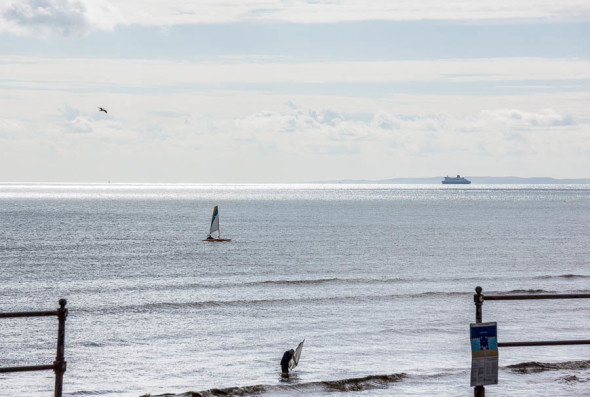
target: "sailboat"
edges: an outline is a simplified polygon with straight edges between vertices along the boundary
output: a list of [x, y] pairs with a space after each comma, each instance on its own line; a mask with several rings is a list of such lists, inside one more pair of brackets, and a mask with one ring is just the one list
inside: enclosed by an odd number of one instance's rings
[[[213, 210], [212, 218], [211, 220], [210, 231], [206, 239], [202, 240], [204, 241], [217, 242], [227, 242], [231, 241], [231, 239], [220, 238], [219, 217], [218, 206], [215, 206]], [[215, 232], [217, 232], [217, 238], [215, 238], [211, 235]]]

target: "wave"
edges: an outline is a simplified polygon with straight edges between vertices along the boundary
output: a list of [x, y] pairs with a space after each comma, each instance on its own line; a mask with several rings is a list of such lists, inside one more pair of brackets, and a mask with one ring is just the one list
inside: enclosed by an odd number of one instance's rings
[[[131, 284], [113, 283], [85, 286], [74, 285], [69, 288], [70, 293], [103, 293], [107, 291], [119, 292], [124, 291], [143, 291], [147, 289], [154, 291], [176, 291], [200, 289], [237, 288], [243, 287], [296, 286], [337, 284], [351, 285], [360, 284], [383, 285], [392, 284], [442, 282], [482, 281], [479, 277], [456, 278], [452, 277], [423, 278], [387, 277], [367, 277], [349, 278], [333, 277], [331, 278], [321, 278], [275, 279], [240, 281], [230, 281], [224, 280], [188, 282], [184, 280], [169, 280], [164, 282], [147, 284]], [[23, 287], [19, 285], [14, 287], [4, 288], [4, 290], [19, 292]], [[506, 280], [506, 277], [493, 277], [488, 280]], [[560, 277], [587, 277], [579, 275], [565, 275]], [[486, 293], [503, 293], [503, 291], [486, 291]], [[552, 278], [556, 276], [542, 276], [534, 278]], [[465, 291], [465, 294], [472, 294], [473, 290]]]
[[88, 342], [83, 342], [82, 341], [81, 346], [88, 347], [103, 347], [103, 344], [101, 344], [96, 342], [90, 341], [86, 341]]
[[289, 298], [267, 299], [258, 299], [220, 300], [216, 300], [192, 302], [154, 302], [142, 304], [111, 307], [103, 307], [96, 309], [91, 309], [79, 308], [79, 312], [90, 312], [94, 313], [103, 311], [108, 312], [129, 312], [151, 312], [154, 310], [168, 310], [192, 308], [197, 309], [202, 309], [216, 307], [240, 307], [249, 306], [272, 305], [282, 305], [297, 302], [325, 302], [344, 301], [348, 300], [355, 301], [360, 301], [360, 297], [332, 297], [328, 298]]
[[561, 382], [568, 383], [568, 384], [575, 383], [587, 382], [587, 380], [584, 380], [579, 378], [575, 375], [570, 375], [572, 376], [567, 376], [562, 379], [561, 378]]
[[204, 301], [182, 302], [153, 302], [131, 305], [107, 306], [96, 308], [77, 308], [76, 311], [82, 313], [111, 312], [151, 312], [154, 310], [169, 310], [191, 308], [201, 309], [215, 307], [236, 307], [270, 305], [280, 305], [298, 303], [312, 303], [327, 304], [351, 302], [358, 303], [374, 302], [377, 301], [387, 302], [398, 299], [416, 299], [428, 297], [446, 297], [471, 296], [471, 293], [463, 292], [426, 291], [420, 293], [410, 294], [371, 295], [365, 296], [344, 296], [289, 298], [261, 299], [214, 300]]
[[564, 278], [569, 279], [582, 278], [582, 279], [586, 278], [590, 278], [590, 275], [570, 274], [565, 274], [561, 275], [550, 275], [538, 276], [534, 278], [537, 279], [545, 279]]
[[[426, 281], [426, 279], [386, 278], [322, 278], [318, 279], [295, 279], [261, 280], [241, 282], [191, 282], [187, 283], [179, 282], [178, 283], [168, 282], [159, 284], [111, 285], [104, 285], [85, 287], [74, 287], [68, 291], [76, 293], [82, 292], [87, 293], [103, 293], [106, 291], [135, 291], [149, 289], [153, 291], [162, 291], [204, 289], [232, 288], [237, 287], [274, 286], [287, 286], [291, 285], [298, 286], [326, 284], [348, 284], [379, 283], [383, 284]], [[16, 292], [23, 289], [19, 286], [9, 289]]]
[[382, 388], [387, 386], [388, 384], [401, 381], [408, 376], [404, 373], [398, 373], [400, 374], [382, 375], [374, 375], [358, 378], [350, 378], [342, 380], [317, 382], [313, 382], [309, 384], [304, 384], [306, 389], [311, 386], [313, 388], [318, 386], [328, 391], [360, 391], [369, 389]]
[[541, 289], [516, 289], [504, 293], [509, 294], [523, 294], [521, 293], [530, 294], [549, 293], [555, 293], [556, 291], [545, 290]]
[[555, 370], [581, 370], [590, 369], [590, 360], [584, 360], [582, 361], [569, 361], [557, 363], [530, 362], [526, 362], [507, 366], [505, 367], [513, 372], [524, 374]]
[[240, 285], [252, 286], [263, 285], [305, 285], [324, 284], [326, 283], [356, 281], [356, 280], [345, 279], [335, 278], [326, 278], [324, 279], [313, 279], [281, 280], [269, 280], [248, 282]]
[[[258, 385], [217, 389], [217, 388], [196, 392], [188, 392], [176, 396], [191, 397], [204, 397], [225, 396], [229, 397], [238, 396], [251, 396], [269, 393], [285, 392], [289, 393], [300, 392], [311, 392], [315, 391], [326, 392], [337, 392], [360, 391], [386, 387], [390, 384], [404, 380], [408, 376], [404, 373], [384, 375], [370, 375], [365, 377], [344, 379], [340, 380], [299, 383], [294, 382], [277, 385]], [[161, 396], [175, 396], [170, 394], [158, 395]]]
[[390, 295], [391, 298], [395, 296], [411, 298], [432, 297], [443, 297], [466, 296], [471, 296], [474, 294], [470, 292], [454, 291], [428, 291], [420, 293], [401, 295]]
[[[482, 281], [477, 277], [420, 278], [388, 277], [370, 277], [348, 278], [333, 277], [329, 278], [268, 279], [264, 280], [236, 281], [219, 280], [213, 281], [191, 282], [184, 280], [172, 280], [159, 283], [145, 284], [144, 283], [127, 285], [120, 283], [111, 283], [85, 286], [73, 285], [69, 288], [69, 293], [98, 293], [102, 294], [108, 291], [143, 291], [147, 289], [154, 291], [176, 291], [200, 289], [207, 289], [251, 287], [265, 287], [305, 286], [339, 284], [348, 285], [363, 284], [380, 285], [412, 283], [451, 282]], [[561, 275], [546, 275], [533, 277], [529, 279], [554, 279], [558, 278], [573, 279], [583, 279], [590, 278], [590, 275], [569, 274]], [[550, 293], [555, 291], [547, 291], [540, 289], [515, 289], [507, 293]], [[3, 291], [14, 292], [22, 291], [22, 285], [3, 287]], [[488, 280], [510, 280], [510, 277], [493, 277]], [[485, 293], [506, 293], [505, 291], [485, 291]], [[473, 290], [465, 290], [466, 295], [473, 294]], [[464, 292], [451, 292], [448, 294], [459, 294]], [[431, 294], [427, 292], [420, 295], [425, 296]], [[445, 293], [435, 293], [439, 296]]]

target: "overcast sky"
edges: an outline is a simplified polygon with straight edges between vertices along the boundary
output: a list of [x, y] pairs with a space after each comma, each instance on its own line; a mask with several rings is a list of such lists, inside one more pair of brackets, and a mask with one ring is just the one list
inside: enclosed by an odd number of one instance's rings
[[460, 0], [456, 1], [424, 0], [201, 0], [0, 0], [0, 182], [297, 182], [343, 179], [377, 179], [463, 174], [470, 176], [549, 176], [559, 178], [590, 178], [590, 2], [586, 0]]

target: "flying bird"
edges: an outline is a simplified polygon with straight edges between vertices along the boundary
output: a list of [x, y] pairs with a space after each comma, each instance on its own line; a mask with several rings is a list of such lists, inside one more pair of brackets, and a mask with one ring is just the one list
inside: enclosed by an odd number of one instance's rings
[[104, 114], [108, 113], [107, 110], [101, 107], [98, 107], [99, 111], [102, 111], [106, 113]]

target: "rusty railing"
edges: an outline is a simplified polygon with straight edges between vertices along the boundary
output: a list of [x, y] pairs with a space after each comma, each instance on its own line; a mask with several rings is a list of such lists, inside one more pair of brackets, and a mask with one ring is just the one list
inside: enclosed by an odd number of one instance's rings
[[[545, 294], [523, 295], [494, 295], [484, 296], [482, 293], [482, 288], [479, 286], [475, 288], [474, 301], [476, 308], [476, 323], [482, 323], [482, 307], [484, 300], [488, 301], [515, 300], [550, 299], [586, 299], [590, 298], [590, 294]], [[590, 344], [590, 340], [566, 340], [564, 341], [533, 341], [525, 342], [521, 341], [517, 342], [498, 342], [498, 348], [503, 347], [543, 346], [560, 345], [575, 345]], [[474, 391], [474, 397], [485, 397], [485, 390], [484, 386], [475, 386]]]
[[64, 308], [67, 303], [65, 299], [59, 299], [60, 308], [54, 311], [20, 312], [4, 313], [0, 313], [0, 318], [38, 317], [51, 316], [57, 316], [58, 320], [57, 352], [55, 361], [49, 365], [22, 366], [16, 367], [0, 367], [0, 373], [20, 372], [46, 370], [53, 370], [55, 374], [55, 397], [62, 397], [63, 385], [63, 376], [66, 370], [66, 363], [64, 355], [65, 339], [65, 321], [68, 314], [68, 309]]

